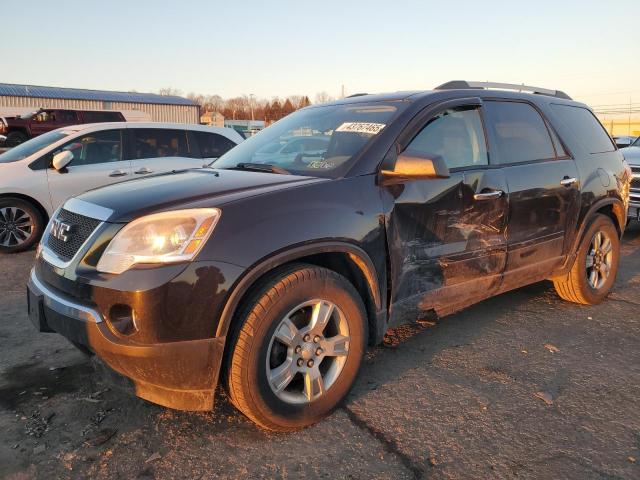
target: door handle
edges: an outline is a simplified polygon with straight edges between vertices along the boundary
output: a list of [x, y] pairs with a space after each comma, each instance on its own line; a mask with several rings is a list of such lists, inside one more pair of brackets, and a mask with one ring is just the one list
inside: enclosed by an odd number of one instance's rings
[[124, 170], [118, 169], [113, 171], [108, 175], [111, 177], [115, 177], [126, 176], [128, 173]]
[[147, 174], [152, 173], [152, 170], [145, 166], [146, 167], [142, 167], [134, 172], [136, 174]]
[[574, 177], [570, 178], [568, 177], [564, 177], [560, 182], [561, 185], [564, 186], [570, 186], [578, 182], [578, 179]]
[[477, 200], [488, 200], [500, 198], [503, 194], [504, 192], [501, 190], [493, 190], [493, 191], [482, 193], [478, 193], [474, 194], [474, 199]]

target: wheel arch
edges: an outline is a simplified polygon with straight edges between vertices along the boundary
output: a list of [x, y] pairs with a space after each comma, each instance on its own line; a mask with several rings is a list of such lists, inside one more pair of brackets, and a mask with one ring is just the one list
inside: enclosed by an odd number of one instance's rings
[[602, 214], [610, 218], [613, 222], [615, 227], [618, 232], [619, 236], [622, 236], [626, 222], [626, 212], [623, 202], [617, 198], [605, 198], [594, 203], [587, 212], [584, 217], [573, 243], [573, 250], [574, 253], [582, 240], [583, 236], [596, 214]]
[[573, 265], [576, 258], [576, 253], [582, 241], [586, 231], [597, 214], [601, 214], [606, 216], [611, 219], [620, 237], [624, 232], [624, 227], [626, 224], [626, 211], [623, 202], [619, 198], [610, 197], [599, 200], [592, 205], [584, 216], [579, 226], [571, 244], [571, 249], [568, 253], [565, 262], [561, 268], [551, 276], [554, 277], [565, 275], [569, 272]]
[[14, 127], [15, 126], [10, 126], [8, 131], [7, 132], [7, 136], [11, 133], [17, 132], [18, 133], [24, 134], [29, 140], [30, 136], [30, 132], [28, 128], [24, 126]]
[[49, 215], [43, 205], [39, 201], [34, 198], [24, 194], [16, 193], [0, 193], [0, 199], [11, 198], [17, 198], [24, 201], [31, 203], [35, 207], [36, 207], [41, 214], [44, 221], [44, 225], [45, 227], [49, 220]]
[[226, 301], [218, 323], [216, 336], [227, 336], [234, 321], [239, 307], [243, 300], [247, 298], [266, 276], [275, 270], [290, 264], [299, 263], [306, 263], [327, 268], [344, 276], [350, 281], [361, 295], [365, 305], [369, 327], [369, 342], [376, 342], [381, 334], [379, 330], [387, 318], [379, 312], [385, 312], [380, 287], [379, 276], [368, 254], [358, 246], [344, 242], [320, 242], [293, 247], [262, 259], [247, 270], [245, 274], [237, 281]]

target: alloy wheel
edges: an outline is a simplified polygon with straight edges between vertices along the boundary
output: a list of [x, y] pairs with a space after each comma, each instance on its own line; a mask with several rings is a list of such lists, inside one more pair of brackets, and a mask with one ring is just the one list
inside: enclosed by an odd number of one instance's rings
[[27, 241], [32, 236], [35, 226], [34, 220], [30, 214], [20, 208], [8, 206], [0, 208], [0, 245], [4, 247], [13, 247], [21, 245]]
[[610, 274], [613, 262], [613, 251], [611, 239], [604, 231], [599, 230], [593, 235], [586, 258], [586, 273], [589, 284], [593, 289], [600, 289], [606, 282]]
[[271, 338], [266, 359], [267, 379], [272, 391], [280, 399], [289, 404], [302, 404], [309, 403], [321, 397], [337, 380], [346, 361], [349, 349], [349, 328], [346, 318], [340, 309], [332, 302], [320, 299], [315, 299], [299, 305], [290, 311], [280, 322]]

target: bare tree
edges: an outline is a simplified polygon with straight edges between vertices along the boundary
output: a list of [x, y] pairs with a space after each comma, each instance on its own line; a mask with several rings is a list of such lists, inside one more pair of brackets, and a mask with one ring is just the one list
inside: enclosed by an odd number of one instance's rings
[[205, 96], [205, 100], [203, 106], [208, 111], [221, 112], [224, 107], [224, 101], [222, 97], [218, 95]]
[[180, 90], [172, 87], [164, 87], [166, 88], [162, 88], [159, 90], [159, 94], [165, 96], [179, 96], [183, 93]]
[[197, 104], [201, 106], [203, 106], [205, 98], [203, 95], [190, 92], [187, 96], [187, 98], [193, 101]]
[[335, 99], [326, 92], [327, 91], [321, 91], [323, 92], [318, 92], [315, 96], [315, 103], [320, 104], [329, 102]]

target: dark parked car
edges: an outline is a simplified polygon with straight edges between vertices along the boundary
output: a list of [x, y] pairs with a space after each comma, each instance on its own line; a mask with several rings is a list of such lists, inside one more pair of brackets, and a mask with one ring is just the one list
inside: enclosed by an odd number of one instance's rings
[[626, 148], [621, 149], [622, 154], [632, 171], [632, 177], [630, 189], [630, 204], [628, 216], [630, 220], [640, 221], [640, 136], [631, 145]]
[[81, 124], [126, 121], [122, 113], [115, 111], [96, 111], [53, 109], [41, 109], [30, 114], [21, 116], [0, 118], [0, 135], [5, 136], [4, 147], [14, 147], [34, 137], [62, 127]]
[[[616, 277], [627, 210], [630, 173], [615, 145], [590, 110], [561, 92], [516, 85], [515, 90], [532, 90], [532, 94], [489, 89], [487, 84], [453, 82], [427, 92], [360, 96], [297, 111], [239, 145], [207, 168], [177, 171], [95, 190], [68, 200], [52, 219], [41, 243], [28, 285], [30, 317], [40, 331], [60, 333], [132, 380], [138, 396], [168, 407], [193, 410], [210, 410], [220, 375], [234, 404], [252, 420], [269, 429], [285, 431], [307, 426], [323, 418], [342, 400], [355, 381], [366, 346], [380, 342], [387, 328], [428, 316], [449, 314], [488, 297], [544, 279], [552, 279], [561, 298], [583, 304], [595, 304], [607, 297]], [[315, 144], [311, 155], [272, 157], [269, 164], [249, 162], [256, 152], [291, 139], [301, 132], [329, 140], [320, 158]]]

